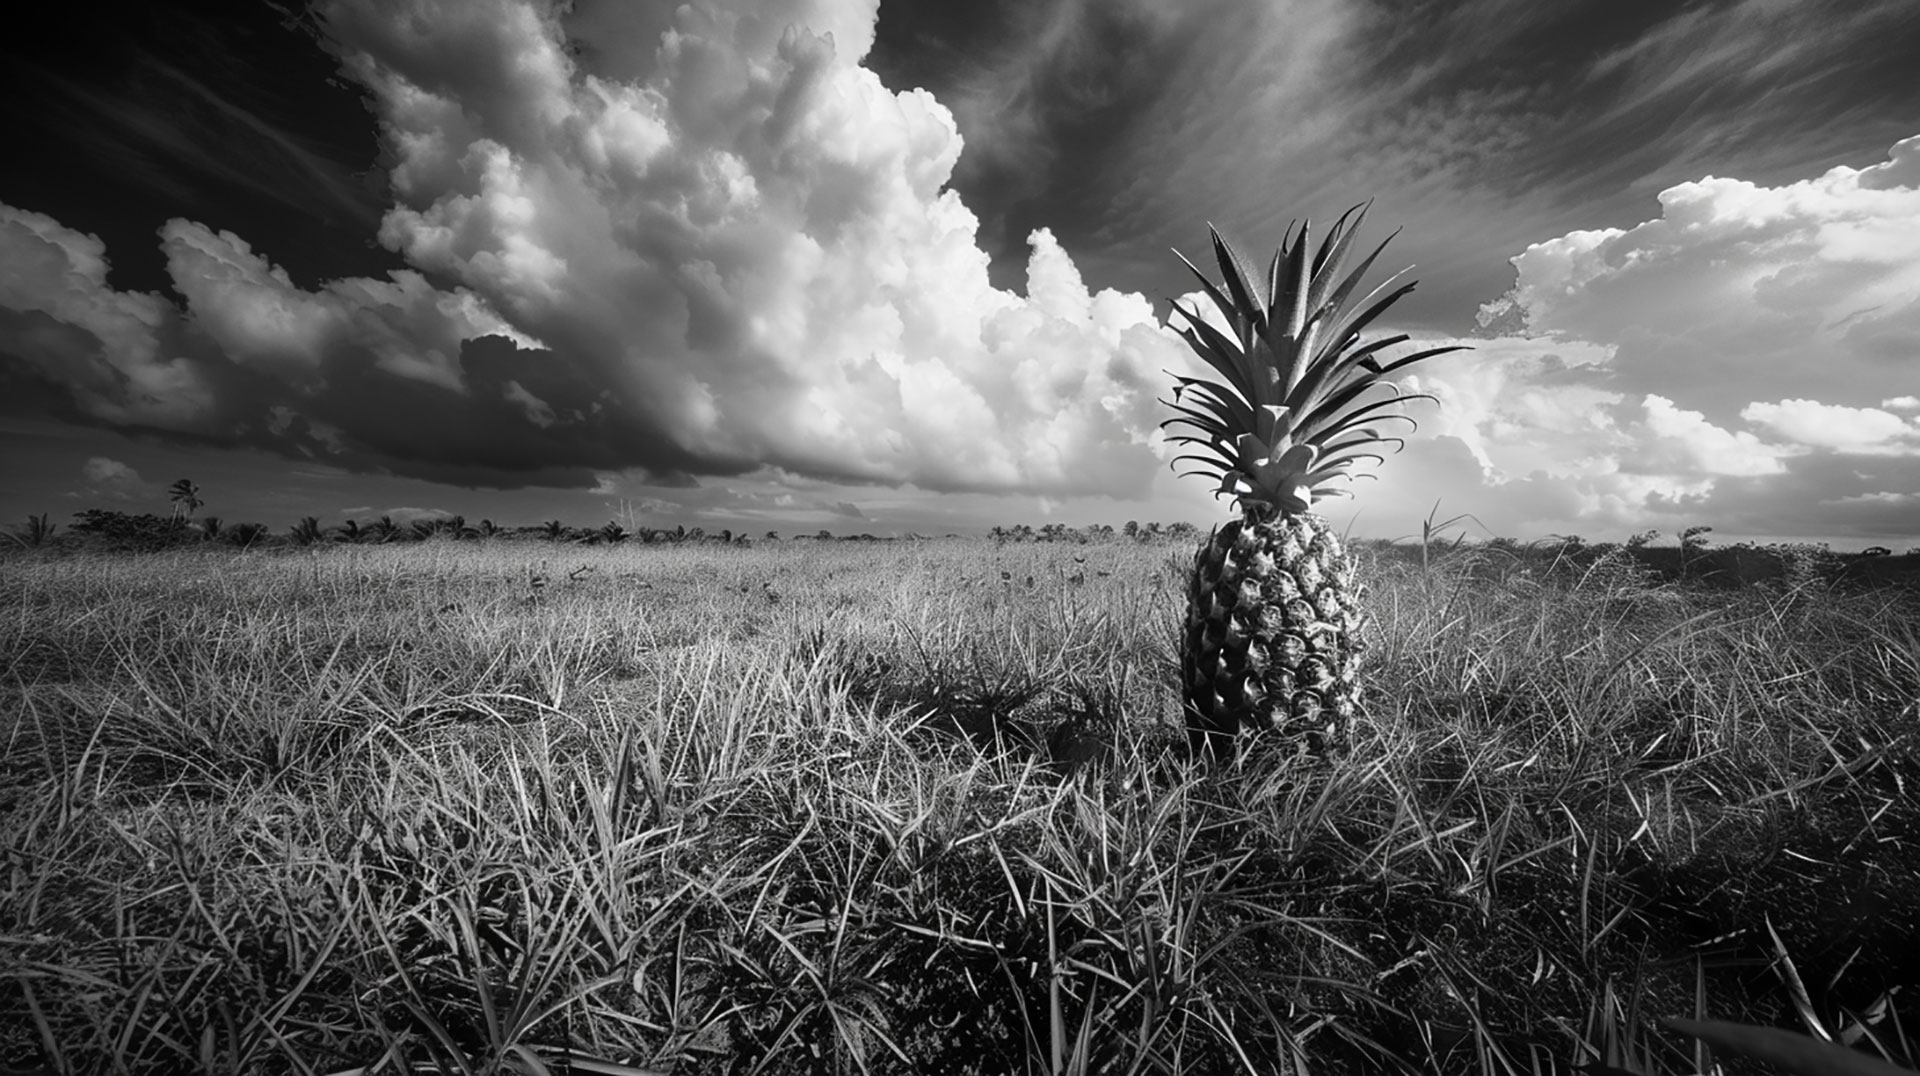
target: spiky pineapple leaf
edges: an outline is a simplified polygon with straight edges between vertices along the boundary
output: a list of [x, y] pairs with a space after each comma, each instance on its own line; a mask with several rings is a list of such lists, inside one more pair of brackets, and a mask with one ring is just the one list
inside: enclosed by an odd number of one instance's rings
[[[1287, 288], [1286, 297], [1289, 302], [1285, 327], [1286, 336], [1296, 341], [1302, 338], [1306, 325], [1309, 295], [1311, 290], [1310, 265], [1307, 257], [1310, 239], [1310, 226], [1303, 224], [1301, 231], [1287, 255], [1287, 264], [1283, 274]], [[1270, 300], [1276, 303], [1281, 299], [1277, 292]]]
[[1176, 330], [1200, 356], [1225, 377], [1230, 385], [1249, 401], [1257, 396], [1253, 372], [1247, 367], [1245, 349], [1234, 345], [1230, 338], [1194, 312], [1187, 311], [1176, 302], [1173, 307], [1188, 320], [1189, 326]]
[[1424, 351], [1398, 359], [1377, 368], [1376, 372], [1383, 375], [1420, 361], [1439, 355], [1472, 349], [1467, 345], [1453, 345]]
[[1360, 223], [1373, 202], [1369, 201], [1350, 207], [1337, 219], [1322, 243], [1312, 265], [1312, 274], [1317, 279], [1324, 275], [1330, 278], [1338, 275], [1340, 263]]
[[1227, 312], [1230, 320], [1242, 326], [1242, 347], [1250, 347], [1254, 336], [1266, 332], [1271, 296], [1263, 298], [1253, 291], [1248, 279], [1251, 275], [1250, 268], [1210, 223], [1209, 230], [1216, 258], [1221, 269], [1224, 282], [1233, 302], [1233, 309]]
[[[1366, 342], [1361, 334], [1396, 302], [1415, 288], [1403, 269], [1369, 291], [1356, 305], [1350, 301], [1388, 243], [1382, 241], [1350, 272], [1343, 271], [1370, 202], [1344, 212], [1315, 250], [1310, 223], [1290, 228], [1260, 278], [1213, 226], [1208, 227], [1220, 278], [1217, 283], [1180, 255], [1227, 323], [1223, 331], [1177, 300], [1172, 304], [1188, 324], [1175, 330], [1223, 381], [1176, 376], [1171, 418], [1161, 424], [1172, 442], [1195, 448], [1177, 460], [1206, 466], [1197, 473], [1220, 478], [1220, 492], [1240, 491], [1243, 503], [1279, 503], [1288, 511], [1306, 508], [1313, 498], [1340, 493], [1332, 484], [1358, 478], [1357, 464], [1384, 462], [1380, 449], [1405, 447], [1402, 439], [1383, 436], [1373, 426], [1395, 419], [1418, 425], [1396, 409], [1408, 402], [1433, 396], [1406, 393], [1384, 378], [1387, 373], [1464, 347], [1427, 348], [1383, 363], [1380, 353], [1409, 339], [1403, 334]], [[1385, 399], [1363, 397], [1375, 385], [1385, 388]]]

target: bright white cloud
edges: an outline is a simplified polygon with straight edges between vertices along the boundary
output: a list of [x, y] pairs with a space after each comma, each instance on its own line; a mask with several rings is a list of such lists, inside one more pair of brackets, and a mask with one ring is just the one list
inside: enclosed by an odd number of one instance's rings
[[1876, 408], [1856, 408], [1822, 404], [1812, 400], [1790, 399], [1772, 403], [1752, 403], [1741, 412], [1742, 417], [1771, 431], [1781, 438], [1803, 445], [1849, 453], [1903, 455], [1920, 453], [1920, 423]]
[[[1585, 527], [1618, 531], [1689, 521], [1762, 533], [1818, 534], [1853, 527], [1872, 534], [1897, 526], [1888, 497], [1920, 487], [1920, 422], [1900, 413], [1920, 408], [1911, 395], [1887, 396], [1887, 387], [1920, 381], [1920, 137], [1896, 144], [1886, 163], [1866, 169], [1836, 168], [1818, 177], [1773, 188], [1713, 177], [1662, 192], [1663, 216], [1632, 228], [1574, 232], [1530, 247], [1517, 258], [1514, 291], [1482, 308], [1485, 325], [1523, 323], [1531, 335], [1482, 341], [1472, 361], [1443, 360], [1420, 374], [1423, 385], [1447, 404], [1428, 428], [1465, 446], [1490, 486], [1476, 494], [1513, 534]], [[1469, 486], [1453, 499], [1473, 502]]]
[[1435, 395], [1439, 406], [1411, 408], [1424, 437], [1453, 437], [1467, 448], [1489, 481], [1500, 482], [1541, 471], [1565, 475], [1611, 472], [1617, 426], [1614, 410], [1622, 396], [1603, 385], [1612, 349], [1580, 341], [1560, 342], [1544, 339], [1504, 338], [1491, 340], [1423, 341], [1426, 346], [1467, 345], [1474, 350], [1438, 358], [1413, 368], [1404, 382], [1410, 389]]
[[[705, 3], [685, 6], [655, 34], [602, 40], [577, 63], [567, 56], [557, 26], [515, 0], [494, 0], [455, 34], [418, 34], [411, 6], [340, 1], [322, 9], [354, 75], [372, 89], [398, 154], [394, 175], [407, 200], [387, 215], [381, 239], [418, 265], [454, 275], [569, 362], [581, 365], [656, 436], [721, 470], [770, 465], [797, 473], [943, 489], [1103, 492], [1145, 488], [1153, 460], [1142, 448], [1157, 421], [1150, 377], [1178, 353], [1142, 297], [1089, 292], [1069, 256], [1045, 230], [1034, 233], [1026, 298], [991, 287], [974, 216], [945, 185], [963, 147], [949, 112], [925, 92], [892, 93], [857, 62], [872, 42], [872, 2], [795, 4], [770, 14], [760, 5]], [[569, 17], [597, 26], [604, 13], [592, 4]], [[513, 94], [478, 91], [517, 78]]]
[[1503, 337], [1460, 341], [1475, 350], [1435, 359], [1406, 381], [1409, 388], [1434, 395], [1438, 407], [1412, 409], [1422, 428], [1406, 452], [1381, 469], [1383, 493], [1424, 505], [1439, 498], [1456, 511], [1472, 511], [1493, 533], [1527, 535], [1641, 527], [1650, 515], [1709, 495], [1720, 481], [1781, 474], [1788, 452], [1747, 431], [1727, 429], [1657, 393], [1631, 398], [1614, 386], [1612, 348], [1583, 341]]
[[1645, 416], [1643, 427], [1652, 437], [1626, 460], [1647, 472], [1709, 477], [1720, 476], [1740, 477], [1783, 473], [1782, 450], [1765, 445], [1751, 433], [1725, 430], [1709, 422], [1701, 412], [1682, 409], [1663, 397], [1649, 394], [1643, 401]]
[[1519, 280], [1510, 298], [1523, 308], [1533, 331], [1617, 345], [1616, 367], [1638, 386], [1678, 396], [1737, 385], [1753, 399], [1805, 398], [1856, 406], [1881, 399], [1888, 386], [1920, 381], [1920, 178], [1920, 136], [1896, 144], [1887, 162], [1865, 169], [1838, 167], [1811, 179], [1770, 188], [1735, 179], [1709, 177], [1661, 192], [1662, 216], [1629, 229], [1580, 231], [1531, 246], [1514, 260]]
[[347, 73], [368, 87], [389, 149], [395, 200], [378, 237], [420, 269], [458, 281], [444, 292], [413, 271], [301, 289], [242, 237], [175, 219], [160, 236], [181, 302], [108, 288], [102, 244], [42, 216], [9, 210], [0, 220], [1, 301], [60, 327], [10, 346], [97, 422], [244, 440], [353, 467], [503, 485], [550, 481], [591, 488], [606, 471], [733, 475], [764, 468], [849, 482], [1050, 494], [1142, 492], [1153, 479], [1160, 369], [1183, 360], [1142, 296], [1089, 289], [1069, 255], [1044, 228], [1033, 233], [1026, 296], [992, 287], [974, 216], [946, 184], [963, 147], [949, 112], [925, 92], [890, 93], [859, 61], [873, 42], [875, 0], [704, 1], [634, 18], [646, 31], [598, 35], [575, 55], [566, 34], [612, 24], [608, 6], [585, 2], [563, 12], [542, 0], [483, 0], [463, 5], [332, 0], [317, 10]]

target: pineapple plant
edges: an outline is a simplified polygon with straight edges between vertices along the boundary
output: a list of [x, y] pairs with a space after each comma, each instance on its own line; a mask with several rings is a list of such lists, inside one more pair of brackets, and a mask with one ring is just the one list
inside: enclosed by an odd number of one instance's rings
[[1392, 235], [1347, 274], [1341, 274], [1367, 207], [1360, 204], [1341, 216], [1315, 251], [1309, 222], [1289, 231], [1264, 274], [1258, 275], [1210, 225], [1212, 244], [1222, 278], [1217, 284], [1178, 252], [1225, 320], [1226, 332], [1175, 301], [1186, 324], [1177, 331], [1219, 379], [1177, 377], [1166, 428], [1186, 427], [1169, 441], [1191, 448], [1174, 461], [1217, 483], [1216, 496], [1234, 496], [1238, 516], [1213, 530], [1195, 554], [1182, 639], [1182, 677], [1189, 742], [1196, 755], [1230, 756], [1243, 734], [1268, 733], [1290, 750], [1320, 757], [1346, 749], [1359, 713], [1364, 616], [1354, 563], [1327, 522], [1312, 511], [1317, 501], [1343, 494], [1357, 462], [1383, 462], [1382, 449], [1403, 444], [1378, 428], [1391, 419], [1411, 423], [1398, 404], [1430, 395], [1404, 393], [1386, 376], [1415, 362], [1464, 348], [1455, 346], [1426, 349], [1386, 362], [1381, 353], [1410, 339], [1405, 334], [1363, 340], [1362, 331], [1415, 284], [1395, 285], [1404, 269], [1354, 303], [1356, 290]]

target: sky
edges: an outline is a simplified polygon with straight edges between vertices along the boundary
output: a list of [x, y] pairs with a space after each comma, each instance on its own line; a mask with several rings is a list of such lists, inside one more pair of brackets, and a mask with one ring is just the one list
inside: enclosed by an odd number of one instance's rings
[[1204, 372], [1166, 319], [1198, 286], [1173, 251], [1206, 264], [1209, 222], [1258, 260], [1300, 219], [1318, 227], [1369, 199], [1362, 241], [1392, 239], [1372, 281], [1410, 264], [1419, 287], [1381, 320], [1412, 347], [1471, 346], [1398, 374], [1418, 429], [1371, 476], [1316, 509], [1357, 537], [1396, 538], [1457, 515], [1470, 535], [1607, 539], [1711, 525], [1716, 539], [1920, 547], [1920, 75], [1920, 8], [1906, 0], [1827, 5], [1778, 0], [1427, 0], [693, 0], [315, 0], [239, 5], [63, 5], [0, 42], [7, 151], [0, 164], [0, 524], [95, 507], [166, 513], [173, 480], [196, 481], [207, 514], [269, 523], [421, 516], [835, 534], [980, 533], [993, 526], [1225, 520], [1207, 481], [1177, 476], [1161, 429], [1173, 375]]

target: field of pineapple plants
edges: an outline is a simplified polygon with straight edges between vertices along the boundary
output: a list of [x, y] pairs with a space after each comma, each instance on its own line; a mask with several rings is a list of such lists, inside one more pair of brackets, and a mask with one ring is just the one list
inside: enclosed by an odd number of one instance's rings
[[1738, 586], [1661, 578], [1628, 551], [1362, 544], [1355, 552], [1369, 616], [1351, 743], [1324, 756], [1255, 749], [1192, 759], [1183, 714], [1182, 648], [1193, 541], [577, 544], [440, 536], [419, 542], [113, 552], [50, 546], [0, 557], [0, 1065], [13, 1072], [1636, 1073], [1750, 1072], [1768, 1055], [1795, 1072], [1885, 1072], [1911, 1065], [1920, 973], [1920, 593], [1802, 570]]

